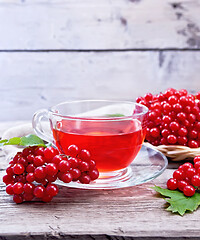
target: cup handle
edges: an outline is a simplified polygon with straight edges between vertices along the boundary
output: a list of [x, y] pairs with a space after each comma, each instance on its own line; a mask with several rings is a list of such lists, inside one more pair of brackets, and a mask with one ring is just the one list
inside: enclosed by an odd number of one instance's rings
[[[50, 124], [48, 114], [48, 110], [46, 109], [42, 109], [38, 111], [33, 115], [32, 121], [32, 125], [34, 130], [38, 137], [39, 137], [46, 141], [54, 144], [53, 135], [51, 133]], [[44, 123], [46, 119], [46, 125], [44, 128]], [[48, 125], [49, 130], [48, 132], [47, 127]], [[42, 124], [43, 122], [43, 126]]]

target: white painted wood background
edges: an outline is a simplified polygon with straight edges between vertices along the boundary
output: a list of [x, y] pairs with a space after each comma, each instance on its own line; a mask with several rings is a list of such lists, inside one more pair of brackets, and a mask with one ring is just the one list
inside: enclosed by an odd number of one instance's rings
[[34, 112], [40, 108], [45, 108], [61, 101], [76, 99], [114, 99], [133, 100], [138, 96], [150, 91], [154, 93], [164, 90], [168, 87], [185, 88], [193, 92], [200, 91], [200, 0], [185, 1], [181, 0], [170, 0], [164, 1], [154, 0], [41, 0], [0, 0], [0, 97], [1, 101], [0, 110], [0, 121], [25, 120], [30, 120]]

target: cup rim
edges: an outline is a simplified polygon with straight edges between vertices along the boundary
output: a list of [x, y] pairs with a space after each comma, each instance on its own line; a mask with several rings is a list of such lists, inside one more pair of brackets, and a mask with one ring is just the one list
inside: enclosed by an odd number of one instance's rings
[[[146, 106], [139, 103], [133, 101], [119, 100], [109, 100], [90, 99], [86, 100], [73, 100], [61, 102], [49, 108], [48, 110], [50, 113], [59, 117], [70, 119], [86, 121], [109, 121], [124, 120], [136, 118], [143, 115], [147, 114], [149, 110]], [[56, 113], [56, 109], [55, 108], [61, 105], [73, 103], [80, 103], [83, 102], [105, 102], [127, 104], [133, 104], [139, 106], [143, 108], [143, 111], [140, 113], [135, 114], [127, 116], [118, 116], [101, 118], [97, 117], [79, 117], [67, 115], [59, 114], [61, 113]]]

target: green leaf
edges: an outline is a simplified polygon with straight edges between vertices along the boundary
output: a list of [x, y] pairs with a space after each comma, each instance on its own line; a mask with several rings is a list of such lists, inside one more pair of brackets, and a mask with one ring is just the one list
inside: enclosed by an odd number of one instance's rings
[[12, 145], [27, 146], [47, 146], [43, 143], [45, 142], [37, 136], [32, 134], [29, 135], [21, 137], [14, 137], [8, 140], [6, 139], [0, 141], [0, 146], [8, 145]]
[[23, 146], [33, 146], [37, 145], [42, 146], [47, 146], [45, 145], [43, 140], [37, 136], [32, 134], [29, 134], [31, 135], [21, 137], [20, 145]]
[[8, 140], [8, 141], [3, 144], [5, 145], [19, 145], [20, 143], [20, 138], [18, 137], [14, 137]]
[[170, 204], [168, 208], [165, 210], [171, 211], [174, 213], [178, 212], [182, 217], [186, 212], [187, 211], [191, 211], [191, 212], [197, 209], [200, 204], [200, 193], [196, 192], [192, 197], [186, 197], [183, 193], [178, 191], [179, 190], [170, 190], [162, 188], [158, 186], [154, 186], [153, 189], [158, 192], [162, 195], [166, 197], [168, 197], [164, 199]]
[[2, 140], [0, 140], [0, 146], [2, 146], [7, 142], [9, 141], [6, 139]]

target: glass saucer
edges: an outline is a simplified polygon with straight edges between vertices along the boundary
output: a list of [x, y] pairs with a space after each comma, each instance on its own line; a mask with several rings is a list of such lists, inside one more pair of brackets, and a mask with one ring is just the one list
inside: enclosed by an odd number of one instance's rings
[[168, 162], [167, 158], [160, 152], [156, 150], [149, 147], [143, 145], [140, 151], [135, 159], [129, 167], [125, 169], [118, 172], [117, 171], [113, 172], [113, 176], [106, 176], [106, 174], [102, 175], [102, 173], [99, 178], [89, 184], [82, 184], [78, 182], [64, 183], [58, 180], [56, 182], [57, 184], [62, 185], [68, 187], [84, 189], [112, 189], [123, 188], [138, 185], [149, 181], [154, 179], [160, 175], [164, 171], [167, 166]]

